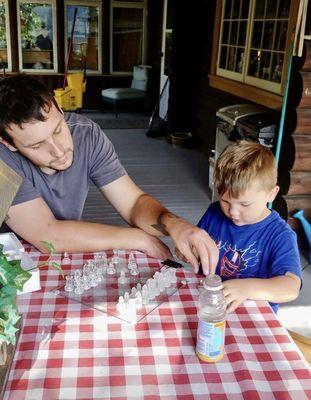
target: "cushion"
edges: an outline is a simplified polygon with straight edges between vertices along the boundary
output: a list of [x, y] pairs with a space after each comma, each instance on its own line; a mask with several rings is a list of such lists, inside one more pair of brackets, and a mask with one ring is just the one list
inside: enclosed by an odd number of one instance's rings
[[120, 100], [145, 98], [145, 93], [144, 91], [132, 88], [107, 88], [109, 89], [104, 89], [101, 94], [103, 98], [104, 97], [115, 100]]

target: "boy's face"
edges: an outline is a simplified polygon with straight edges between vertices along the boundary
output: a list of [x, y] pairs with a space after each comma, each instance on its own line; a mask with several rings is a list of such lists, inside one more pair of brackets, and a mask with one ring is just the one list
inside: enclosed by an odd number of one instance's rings
[[73, 161], [73, 143], [71, 134], [63, 115], [56, 107], [53, 102], [48, 112], [42, 111], [46, 119], [45, 121], [36, 121], [24, 123], [21, 128], [17, 125], [11, 124], [6, 132], [12, 137], [14, 146], [1, 139], [2, 143], [8, 147], [12, 151], [18, 151], [36, 165], [44, 172], [51, 175], [60, 170], [65, 170], [70, 167]]
[[271, 191], [267, 191], [261, 188], [260, 184], [254, 180], [254, 183], [242, 194], [236, 198], [231, 196], [226, 191], [220, 198], [220, 205], [223, 212], [228, 218], [232, 220], [235, 225], [240, 226], [251, 224], [259, 222], [269, 215], [270, 211], [267, 207], [267, 203], [272, 202], [275, 198], [279, 190], [279, 186], [275, 186]]

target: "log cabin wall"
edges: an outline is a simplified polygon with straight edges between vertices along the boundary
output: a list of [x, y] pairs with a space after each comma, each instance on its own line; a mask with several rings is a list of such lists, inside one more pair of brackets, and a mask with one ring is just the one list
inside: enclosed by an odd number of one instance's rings
[[[287, 146], [285, 142], [284, 151], [294, 154], [292, 166], [289, 172], [289, 180], [288, 191], [285, 197], [289, 213], [289, 219], [288, 221], [292, 228], [299, 232], [301, 231], [300, 222], [290, 216], [296, 209], [304, 209], [306, 218], [311, 221], [311, 122], [311, 39], [305, 39], [303, 57], [295, 62], [292, 74], [291, 97], [297, 99], [296, 104], [295, 102], [289, 103], [288, 112], [288, 130], [287, 132], [290, 137], [288, 141], [292, 146]], [[309, 33], [311, 24], [310, 11], [310, 4], [309, 7], [309, 17], [306, 31]], [[301, 241], [305, 241], [304, 234], [299, 234]]]

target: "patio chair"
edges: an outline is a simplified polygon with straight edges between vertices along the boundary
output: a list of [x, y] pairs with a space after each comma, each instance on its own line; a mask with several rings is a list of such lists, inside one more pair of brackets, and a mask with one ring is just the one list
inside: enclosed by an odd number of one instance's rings
[[143, 102], [146, 107], [148, 101], [146, 93], [147, 89], [148, 79], [148, 69], [151, 67], [141, 65], [133, 67], [133, 78], [131, 83], [131, 87], [111, 88], [105, 89], [101, 91], [103, 105], [106, 102], [114, 104], [114, 110], [116, 118], [118, 117], [118, 107], [120, 103], [137, 102]]

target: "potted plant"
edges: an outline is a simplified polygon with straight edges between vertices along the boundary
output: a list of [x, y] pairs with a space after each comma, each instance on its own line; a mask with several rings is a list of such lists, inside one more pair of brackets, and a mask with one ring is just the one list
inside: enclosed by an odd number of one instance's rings
[[[8, 355], [7, 350], [7, 346], [10, 345], [14, 346], [16, 343], [16, 334], [20, 328], [16, 327], [20, 317], [17, 306], [16, 301], [17, 290], [22, 291], [24, 284], [31, 278], [31, 269], [27, 271], [21, 267], [21, 260], [8, 260], [8, 256], [3, 252], [4, 246], [0, 243], [0, 366], [6, 364]], [[49, 252], [49, 256], [48, 260], [39, 264], [36, 268], [48, 265], [58, 269], [63, 277], [63, 271], [58, 263], [51, 261], [51, 257], [55, 254], [55, 249], [49, 242], [41, 242], [45, 245]]]

